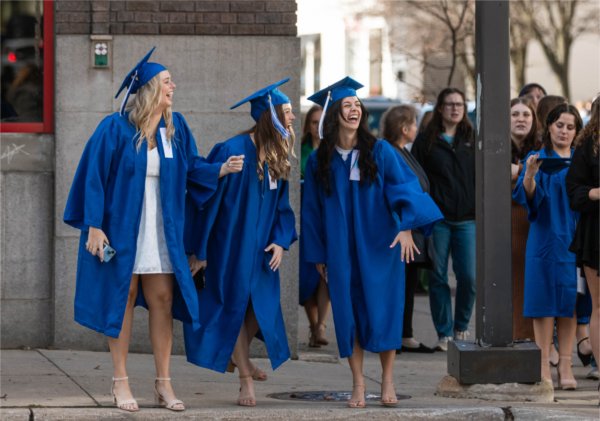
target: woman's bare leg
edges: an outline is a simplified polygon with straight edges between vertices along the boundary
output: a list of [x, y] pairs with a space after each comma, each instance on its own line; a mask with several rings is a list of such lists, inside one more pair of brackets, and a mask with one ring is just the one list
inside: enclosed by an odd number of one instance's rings
[[551, 382], [552, 380], [550, 369], [549, 360], [550, 347], [553, 346], [552, 341], [554, 318], [548, 317], [542, 318], [533, 318], [533, 324], [535, 341], [541, 352], [541, 375], [542, 381], [547, 381]]
[[381, 402], [391, 404], [397, 402], [396, 391], [395, 393], [393, 372], [396, 353], [395, 350], [379, 352], [382, 369], [381, 392]]
[[[174, 278], [172, 274], [144, 274], [142, 278], [143, 293], [149, 308], [149, 332], [154, 356], [157, 378], [164, 379], [170, 378], [170, 359], [172, 350], [173, 334], [173, 318], [172, 314], [173, 286]], [[170, 380], [156, 380], [156, 391], [164, 401], [169, 402], [176, 399]]]
[[[121, 379], [127, 377], [126, 365], [131, 334], [132, 329], [134, 305], [137, 296], [139, 276], [134, 274], [131, 279], [127, 302], [122, 325], [121, 331], [118, 338], [109, 338], [108, 342], [113, 364], [113, 377]], [[133, 399], [128, 380], [120, 380], [113, 383], [113, 392], [119, 401], [123, 401]], [[138, 408], [137, 404], [131, 403], [124, 405], [124, 409], [134, 410]]]
[[348, 403], [349, 407], [361, 408], [365, 406], [365, 382], [363, 372], [363, 365], [364, 351], [356, 340], [353, 350], [353, 354], [348, 359], [352, 374], [353, 380], [353, 386], [352, 395]]

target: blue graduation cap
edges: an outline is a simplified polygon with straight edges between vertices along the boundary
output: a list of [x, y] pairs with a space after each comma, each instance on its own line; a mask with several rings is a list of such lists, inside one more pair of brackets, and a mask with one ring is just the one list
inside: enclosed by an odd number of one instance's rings
[[274, 126], [282, 135], [285, 139], [289, 137], [289, 133], [286, 128], [282, 125], [277, 116], [274, 106], [290, 103], [290, 99], [285, 94], [276, 88], [290, 81], [290, 78], [286, 78], [261, 89], [230, 107], [230, 109], [234, 109], [247, 102], [250, 102], [251, 106], [251, 115], [254, 120], [258, 121], [260, 116], [269, 109]]
[[130, 94], [134, 94], [143, 86], [159, 73], [164, 70], [167, 70], [166, 67], [158, 63], [148, 62], [149, 59], [156, 47], [153, 47], [136, 65], [127, 75], [123, 81], [115, 97], [116, 99], [124, 89], [128, 86], [126, 94], [120, 108], [120, 113], [122, 116]]
[[328, 105], [346, 97], [358, 96], [357, 95], [356, 91], [364, 86], [360, 83], [348, 76], [331, 85], [315, 93], [307, 99], [323, 107], [323, 110], [319, 124], [319, 135], [322, 140], [323, 137], [323, 123]]

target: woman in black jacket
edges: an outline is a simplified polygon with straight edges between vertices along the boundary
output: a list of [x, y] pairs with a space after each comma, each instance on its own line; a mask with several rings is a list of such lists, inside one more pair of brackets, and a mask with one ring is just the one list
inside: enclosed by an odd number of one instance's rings
[[600, 96], [597, 96], [592, 104], [590, 121], [575, 140], [576, 147], [566, 179], [566, 186], [571, 208], [581, 213], [577, 225], [574, 238], [569, 249], [576, 255], [577, 265], [584, 272], [592, 299], [592, 314], [590, 320], [590, 340], [595, 360], [600, 362], [600, 304], [599, 241], [600, 197], [599, 177], [600, 121]]
[[[451, 340], [466, 340], [468, 335], [468, 327], [475, 299], [475, 173], [473, 128], [467, 117], [465, 97], [460, 90], [453, 88], [445, 88], [438, 96], [431, 121], [423, 134], [418, 137], [412, 149], [412, 153], [425, 171], [430, 182], [430, 194], [444, 215], [445, 220], [436, 224], [433, 231], [433, 243], [434, 247], [433, 266], [429, 279], [430, 309], [439, 340], [436, 349], [442, 351], [447, 351], [447, 343]], [[452, 255], [453, 269], [457, 279], [456, 299], [454, 317], [452, 313], [451, 295], [447, 271], [450, 252]]]

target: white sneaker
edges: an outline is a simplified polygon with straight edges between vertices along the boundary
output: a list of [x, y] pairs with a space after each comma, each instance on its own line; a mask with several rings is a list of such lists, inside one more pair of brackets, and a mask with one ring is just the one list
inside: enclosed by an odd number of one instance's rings
[[434, 349], [437, 351], [447, 352], [448, 348], [448, 342], [453, 340], [453, 338], [451, 337], [441, 337], [438, 341]]
[[454, 334], [454, 340], [459, 341], [464, 341], [468, 340], [468, 336], [470, 336], [470, 335], [469, 331], [455, 331]]
[[599, 371], [597, 367], [595, 367], [586, 375], [586, 379], [596, 380], [600, 380], [600, 375]]

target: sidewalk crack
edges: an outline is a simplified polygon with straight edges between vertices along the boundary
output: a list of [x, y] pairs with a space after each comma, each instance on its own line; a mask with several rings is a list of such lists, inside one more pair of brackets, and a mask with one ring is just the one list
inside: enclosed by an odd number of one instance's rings
[[511, 407], [509, 406], [507, 407], [501, 407], [502, 411], [504, 412], [505, 420], [506, 421], [514, 421], [514, 415], [511, 410]]
[[[65, 371], [47, 356], [42, 352], [38, 349], [36, 349], [36, 351], [61, 372], [72, 382], [80, 388], [96, 405], [96, 406], [101, 407], [100, 403], [80, 384], [72, 377]], [[33, 420], [32, 415], [33, 417], [33, 412], [30, 416], [30, 421]]]

